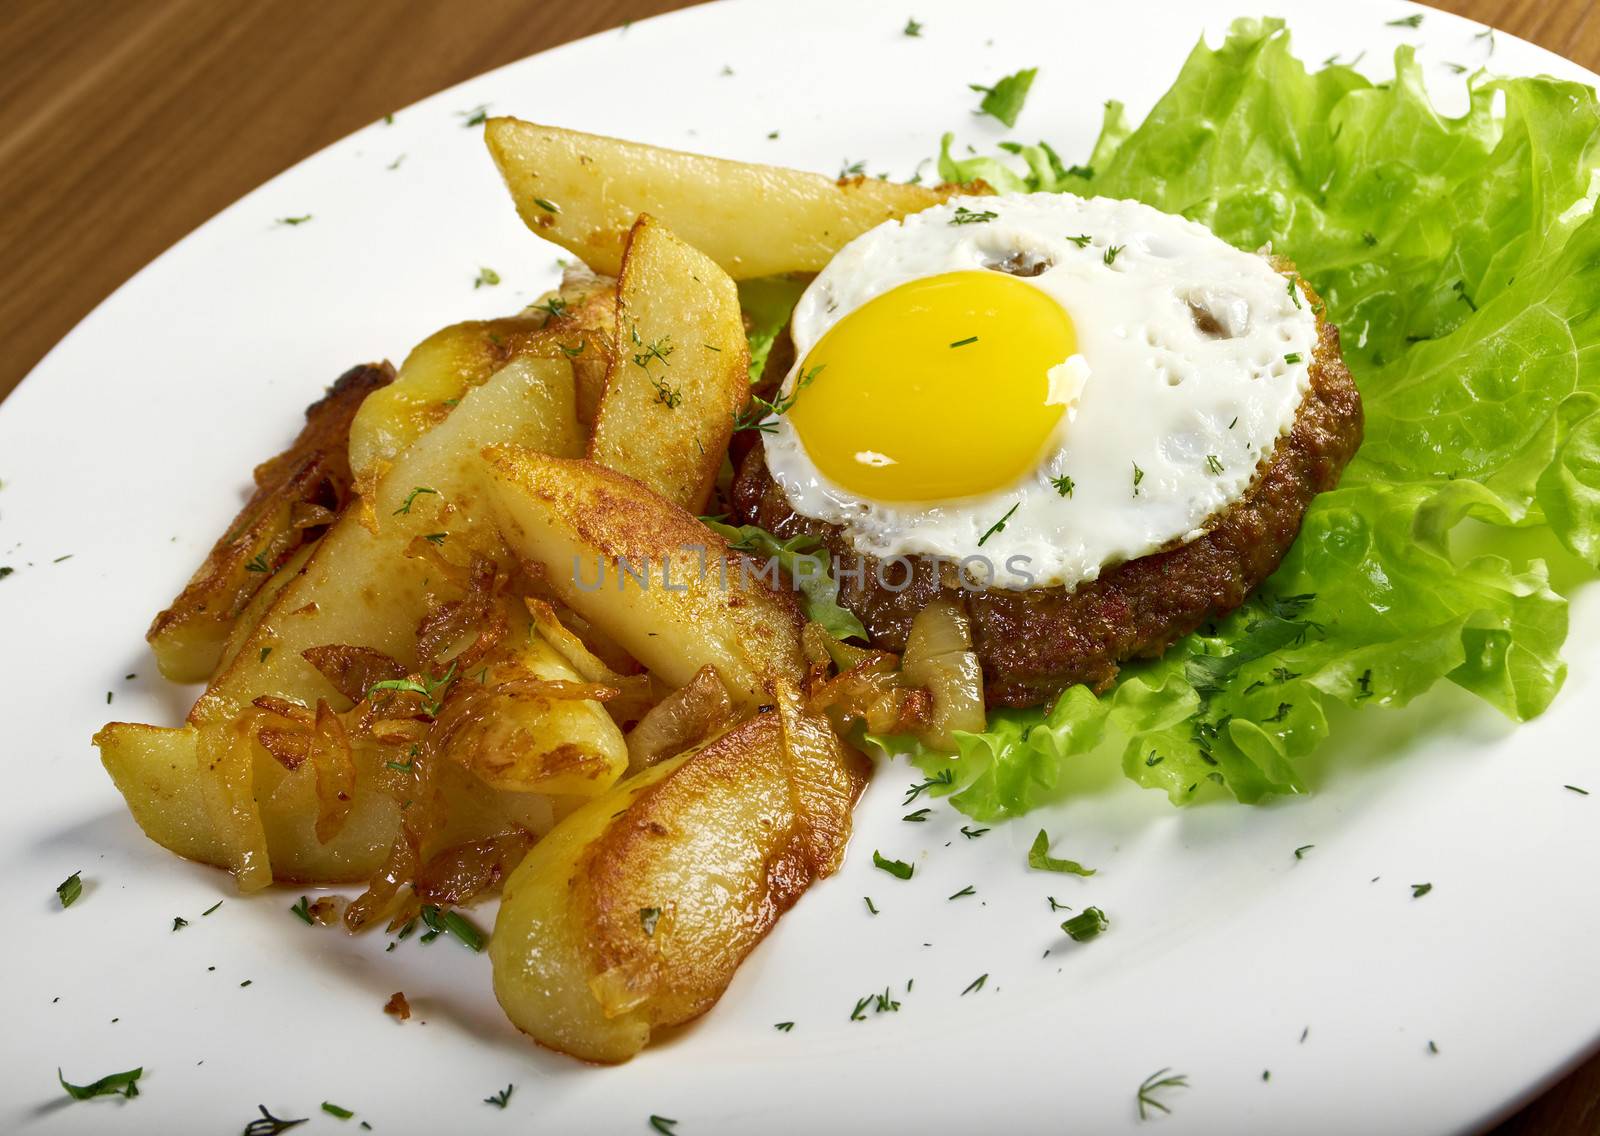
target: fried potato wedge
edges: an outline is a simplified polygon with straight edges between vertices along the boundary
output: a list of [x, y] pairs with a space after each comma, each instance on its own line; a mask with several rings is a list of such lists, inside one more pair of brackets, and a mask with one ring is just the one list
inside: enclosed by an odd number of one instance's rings
[[486, 123], [485, 140], [525, 224], [537, 234], [569, 250], [598, 272], [616, 274], [621, 267], [627, 234], [640, 213], [652, 215], [738, 280], [821, 269], [843, 245], [876, 225], [940, 203], [956, 190], [900, 184], [863, 177], [835, 180], [819, 174], [691, 154], [497, 116]]
[[547, 325], [548, 330], [561, 332], [572, 343], [586, 343], [590, 332], [612, 347], [612, 351], [582, 350], [568, 354], [573, 366], [578, 420], [587, 432], [592, 430], [604, 392], [611, 361], [617, 350], [617, 283], [611, 277], [582, 277], [577, 269], [569, 268], [561, 289], [554, 297], [545, 297], [547, 307], [557, 307], [557, 313]]
[[146, 635], [163, 676], [175, 682], [200, 682], [212, 675], [237, 618], [264, 583], [309, 540], [314, 539], [351, 496], [352, 478], [347, 456], [351, 424], [366, 400], [389, 384], [395, 373], [387, 364], [356, 366], [342, 375], [321, 399], [306, 409], [306, 424], [288, 449], [254, 469], [255, 491], [172, 605], [156, 616]]
[[648, 216], [641, 216], [631, 231], [619, 281], [616, 319], [618, 337], [588, 447], [588, 458], [626, 474], [693, 514], [702, 512], [726, 453], [736, 419], [749, 402], [749, 355], [736, 284], [713, 262]]
[[613, 1063], [633, 1057], [657, 1030], [692, 1020], [716, 1003], [739, 965], [812, 882], [837, 870], [848, 838], [851, 807], [865, 781], [865, 768], [858, 756], [844, 749], [825, 722], [802, 715], [791, 696], [780, 699], [777, 711], [756, 716], [706, 745], [635, 775], [564, 820], [530, 852], [508, 881], [489, 950], [498, 1000], [512, 1021], [541, 1044], [588, 1060]]
[[481, 447], [503, 441], [573, 456], [581, 451], [570, 363], [563, 360], [520, 359], [465, 395], [457, 411], [401, 453], [375, 492], [376, 532], [353, 507], [345, 511], [320, 540], [298, 574], [283, 586], [226, 669], [217, 675], [192, 710], [200, 794], [211, 822], [217, 855], [246, 891], [266, 885], [274, 878], [321, 883], [363, 878], [382, 865], [399, 826], [393, 799], [380, 788], [382, 772], [359, 756], [351, 809], [338, 836], [325, 843], [317, 839], [318, 800], [311, 762], [292, 771], [268, 754], [247, 726], [254, 702], [264, 696], [309, 708], [340, 696], [303, 652], [332, 644], [364, 647], [415, 667], [417, 626], [428, 607], [428, 586], [437, 566], [406, 553], [414, 540], [433, 535], [445, 550], [484, 548], [505, 555], [481, 500]]
[[[207, 798], [206, 777], [199, 764], [201, 730], [192, 724], [174, 729], [127, 723], [109, 723], [94, 738], [104, 765], [146, 837], [184, 858], [222, 868], [233, 868], [237, 851], [214, 822]], [[391, 796], [360, 792], [337, 837], [324, 843], [315, 832], [318, 805], [311, 777], [274, 776], [264, 765], [256, 770], [267, 775], [254, 784], [262, 795], [261, 822], [268, 835], [273, 877], [279, 882], [324, 885], [365, 880], [389, 849], [399, 825], [399, 810]], [[538, 835], [550, 829], [555, 820], [549, 797], [499, 791], [463, 774], [441, 777], [437, 787], [447, 801], [448, 829], [438, 835], [438, 843], [461, 843], [519, 830]], [[366, 768], [359, 772], [364, 777], [394, 776]]]
[[267, 579], [235, 620], [213, 673], [219, 673], [230, 666], [241, 648], [270, 609], [277, 596], [288, 583], [298, 576], [315, 547], [314, 542], [303, 546]]
[[174, 729], [138, 724], [115, 722], [104, 726], [93, 738], [104, 765], [138, 825], [151, 840], [185, 858], [221, 867], [229, 866], [230, 854], [213, 825], [204, 795], [198, 761], [197, 731], [192, 725]]
[[544, 584], [560, 600], [672, 686], [688, 686], [701, 666], [712, 665], [735, 701], [749, 708], [771, 701], [769, 689], [775, 679], [798, 684], [805, 668], [799, 645], [802, 622], [793, 594], [779, 590], [697, 519], [628, 477], [589, 461], [565, 460], [516, 446], [492, 446], [483, 453], [491, 471], [491, 503], [502, 534], [517, 555], [541, 572]]
[[615, 698], [620, 691], [585, 681], [558, 651], [535, 632], [521, 636], [511, 652], [514, 657], [509, 667], [491, 667], [482, 686], [468, 681], [457, 686], [440, 717], [444, 756], [466, 768], [492, 788], [516, 792], [593, 796], [614, 784], [627, 768], [630, 756], [620, 729], [590, 692]]
[[[604, 292], [603, 302], [581, 307], [585, 317], [609, 319], [597, 342], [591, 328], [579, 324], [575, 318], [552, 319], [549, 310], [532, 309], [516, 317], [461, 323], [441, 329], [417, 345], [406, 358], [393, 382], [363, 404], [349, 427], [349, 465], [362, 492], [369, 492], [386, 466], [410, 444], [449, 415], [468, 390], [478, 386], [510, 362], [519, 359], [570, 360], [585, 359], [587, 374], [605, 370], [610, 326], [614, 325], [614, 291], [598, 284], [593, 291]], [[555, 308], [566, 316], [566, 310], [556, 303]]]

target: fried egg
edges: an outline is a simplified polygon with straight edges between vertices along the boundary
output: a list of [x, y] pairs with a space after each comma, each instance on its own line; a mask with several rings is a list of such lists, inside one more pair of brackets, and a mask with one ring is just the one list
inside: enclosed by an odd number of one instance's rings
[[1235, 249], [1197, 223], [1130, 201], [1048, 194], [964, 197], [877, 227], [844, 247], [807, 288], [791, 317], [796, 362], [784, 383], [764, 439], [767, 466], [796, 513], [840, 526], [858, 552], [876, 557], [939, 556], [963, 563], [986, 586], [1024, 588], [1092, 581], [1105, 568], [1199, 536], [1208, 518], [1242, 496], [1293, 420], [1308, 387], [1318, 326], [1305, 295], [1264, 257]]

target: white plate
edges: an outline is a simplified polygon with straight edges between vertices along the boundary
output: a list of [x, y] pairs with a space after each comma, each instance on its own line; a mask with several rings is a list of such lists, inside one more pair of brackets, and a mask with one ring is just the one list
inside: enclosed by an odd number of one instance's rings
[[[833, 0], [800, 6], [749, 2], [703, 6], [575, 43], [476, 79], [360, 131], [252, 193], [159, 258], [82, 323], [0, 409], [0, 562], [18, 569], [0, 585], [6, 788], [0, 802], [0, 861], [7, 873], [0, 1130], [238, 1132], [262, 1104], [317, 1131], [353, 1130], [317, 1109], [332, 1100], [384, 1132], [646, 1132], [651, 1114], [678, 1119], [678, 1133], [938, 1131], [1113, 1132], [1136, 1128], [1135, 1087], [1162, 1066], [1189, 1077], [1160, 1126], [1185, 1133], [1457, 1132], [1487, 1122], [1598, 1039], [1600, 803], [1561, 786], [1600, 787], [1588, 714], [1600, 682], [1600, 607], [1587, 592], [1575, 604], [1568, 685], [1546, 717], [1516, 731], [1453, 689], [1337, 729], [1318, 794], [1261, 808], [1207, 806], [1181, 811], [1107, 773], [1064, 808], [966, 840], [948, 805], [923, 825], [900, 823], [907, 769], [882, 770], [861, 805], [848, 864], [787, 916], [706, 1019], [620, 1069], [590, 1068], [530, 1046], [507, 1024], [491, 997], [488, 962], [449, 941], [382, 951], [386, 940], [306, 927], [287, 912], [296, 892], [237, 898], [224, 875], [177, 860], [140, 837], [87, 741], [106, 717], [175, 724], [192, 694], [160, 683], [141, 634], [236, 508], [249, 466], [291, 437], [303, 405], [352, 362], [402, 353], [441, 324], [514, 310], [556, 280], [555, 251], [523, 230], [465, 113], [475, 107], [723, 155], [836, 171], [845, 160], [905, 176], [949, 128], [984, 148], [1002, 135], [973, 114], [968, 83], [1041, 66], [1019, 133], [1084, 154], [1109, 96], [1144, 114], [1203, 30], [1216, 42], [1239, 0], [1099, 5], [917, 0], [909, 10]], [[1376, 76], [1399, 41], [1423, 42], [1432, 60], [1483, 60], [1478, 26], [1429, 10], [1419, 31], [1385, 26], [1411, 6], [1365, 2], [1294, 5], [1289, 18], [1304, 59], [1361, 51]], [[68, 1103], [55, 1083], [57, 1065], [77, 1081], [143, 1064], [138, 1100]], [[1024, 850], [1043, 824], [1064, 852], [1102, 869], [1091, 881], [1027, 872]], [[1045, 897], [1105, 908], [1113, 927], [1090, 945], [1065, 944]], [[1505, 72], [1594, 76], [1502, 34], [1491, 64]], [[901, 1010], [850, 1022], [856, 999], [888, 985]], [[872, 849], [917, 862], [910, 883], [872, 870]], [[379, 1011], [391, 991], [407, 991], [417, 1016], [400, 1026]], [[51, 889], [83, 868], [84, 898], [62, 912]], [[517, 1087], [505, 1113], [481, 1101], [510, 1082]], [[909, 13], [926, 25], [921, 39], [900, 34]], [[473, 290], [484, 264], [505, 283]]]

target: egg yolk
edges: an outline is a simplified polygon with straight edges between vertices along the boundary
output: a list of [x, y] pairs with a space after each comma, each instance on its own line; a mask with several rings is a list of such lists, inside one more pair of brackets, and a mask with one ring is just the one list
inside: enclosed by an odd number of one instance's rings
[[988, 269], [947, 273], [911, 281], [872, 299], [841, 319], [816, 343], [803, 362], [787, 416], [820, 473], [848, 492], [873, 500], [922, 502], [981, 494], [1013, 484], [1035, 466], [1066, 408], [1051, 396], [1050, 371], [1076, 352], [1075, 330], [1067, 312], [1047, 294], [1015, 277]]

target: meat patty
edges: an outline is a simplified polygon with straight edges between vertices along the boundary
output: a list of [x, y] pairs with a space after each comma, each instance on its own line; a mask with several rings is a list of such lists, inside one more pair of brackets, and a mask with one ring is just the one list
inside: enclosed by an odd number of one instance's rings
[[[1362, 439], [1363, 418], [1359, 393], [1341, 357], [1338, 328], [1324, 318], [1322, 302], [1301, 282], [1317, 313], [1318, 336], [1309, 370], [1311, 382], [1289, 433], [1281, 437], [1245, 494], [1209, 519], [1202, 534], [1186, 543], [1104, 568], [1096, 580], [1065, 588], [963, 590], [954, 566], [911, 556], [910, 585], [894, 591], [906, 578], [902, 562], [883, 566], [866, 556], [862, 576], [843, 575], [839, 600], [859, 617], [877, 647], [903, 651], [912, 617], [941, 591], [965, 600], [989, 705], [1025, 707], [1050, 701], [1068, 686], [1083, 683], [1100, 692], [1113, 682], [1124, 659], [1157, 657], [1174, 641], [1240, 606], [1257, 586], [1274, 571], [1299, 532], [1304, 514], [1316, 494], [1332, 489]], [[796, 514], [768, 471], [759, 445], [742, 455], [731, 500], [741, 522], [755, 524], [785, 539], [803, 533], [820, 537], [834, 559], [854, 566], [859, 555], [838, 526]], [[793, 361], [792, 343], [776, 346], [763, 386]]]

